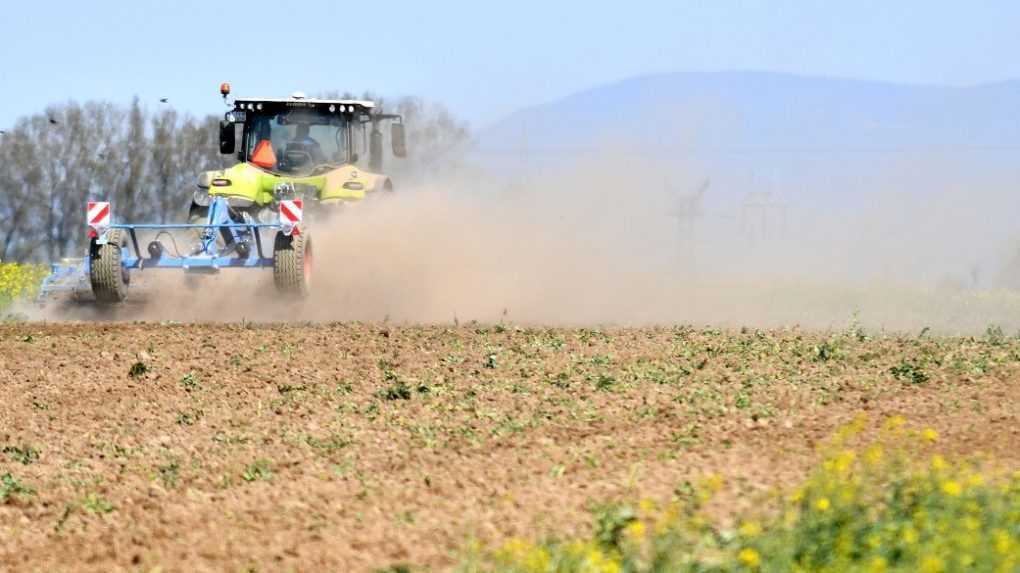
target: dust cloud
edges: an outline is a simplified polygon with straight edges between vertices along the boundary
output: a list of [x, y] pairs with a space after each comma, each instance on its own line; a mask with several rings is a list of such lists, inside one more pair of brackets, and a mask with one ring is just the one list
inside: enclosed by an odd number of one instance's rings
[[315, 268], [312, 296], [298, 304], [275, 297], [270, 272], [232, 271], [190, 285], [165, 273], [153, 283], [137, 285], [142, 301], [100, 314], [96, 309], [51, 311], [49, 318], [124, 319], [195, 321], [290, 321], [499, 322], [552, 325], [638, 325], [678, 323], [760, 327], [798, 325], [810, 328], [841, 328], [852, 322], [868, 328], [907, 331], [925, 328], [954, 333], [981, 332], [990, 324], [1012, 330], [1020, 327], [1020, 294], [996, 287], [1010, 237], [1016, 234], [1005, 214], [1016, 211], [1016, 199], [1000, 185], [966, 186], [966, 172], [953, 176], [931, 174], [906, 165], [903, 178], [889, 175], [859, 209], [812, 207], [777, 202], [783, 213], [767, 215], [772, 229], [762, 228], [761, 208], [741, 193], [710, 195], [696, 205], [685, 192], [698, 180], [700, 167], [615, 154], [509, 179], [464, 169], [439, 181], [349, 205], [327, 223], [312, 227]]

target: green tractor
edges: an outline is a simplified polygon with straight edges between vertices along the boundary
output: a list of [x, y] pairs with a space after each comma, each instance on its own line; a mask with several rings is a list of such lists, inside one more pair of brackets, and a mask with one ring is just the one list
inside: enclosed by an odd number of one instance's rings
[[[217, 274], [224, 269], [273, 269], [274, 285], [281, 294], [303, 297], [309, 293], [313, 255], [308, 220], [337, 209], [342, 205], [394, 190], [390, 178], [381, 173], [384, 153], [382, 124], [389, 122], [393, 157], [406, 157], [405, 131], [399, 115], [378, 113], [372, 101], [337, 99], [311, 99], [298, 92], [287, 98], [239, 98], [227, 103], [231, 108], [220, 125], [220, 152], [235, 155], [240, 162], [230, 168], [201, 173], [185, 224], [122, 222], [114, 214], [117, 206], [105, 199], [89, 200], [86, 207], [89, 247], [83, 259], [56, 264], [43, 284], [40, 301], [64, 294], [88, 293], [97, 304], [119, 304], [127, 299], [132, 275], [146, 270], [175, 269], [189, 276]], [[195, 241], [181, 251], [172, 231], [187, 231]], [[226, 102], [230, 92], [229, 83], [219, 89]]]
[[[231, 210], [247, 213], [255, 222], [273, 218], [281, 200], [302, 199], [310, 216], [350, 202], [360, 201], [374, 194], [392, 192], [393, 185], [389, 177], [382, 173], [384, 150], [382, 124], [389, 122], [392, 156], [400, 158], [406, 157], [405, 133], [401, 115], [378, 113], [372, 101], [340, 99], [312, 99], [297, 91], [288, 98], [235, 98], [220, 125], [220, 153], [227, 155], [235, 154], [240, 163], [226, 169], [201, 173], [189, 212], [189, 222], [197, 224], [207, 221], [212, 197], [224, 197]], [[230, 93], [230, 84], [222, 84], [221, 93], [226, 101]]]

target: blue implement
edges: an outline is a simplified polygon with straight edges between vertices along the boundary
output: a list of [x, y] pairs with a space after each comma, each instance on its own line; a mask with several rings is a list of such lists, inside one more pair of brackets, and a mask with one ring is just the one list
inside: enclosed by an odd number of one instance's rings
[[[301, 233], [301, 201], [285, 201], [287, 218], [282, 221], [279, 214], [273, 222], [258, 222], [252, 213], [231, 209], [223, 196], [214, 196], [209, 204], [207, 221], [203, 224], [136, 224], [112, 222], [110, 204], [106, 202], [89, 202], [90, 247], [84, 258], [79, 260], [66, 260], [52, 266], [50, 275], [44, 279], [39, 296], [40, 302], [61, 294], [72, 293], [77, 300], [95, 296], [97, 302], [119, 302], [125, 298], [130, 272], [152, 269], [175, 269], [206, 274], [229, 268], [274, 268], [273, 252], [281, 236], [286, 240]], [[189, 235], [181, 251], [179, 240], [172, 231], [200, 230]], [[148, 242], [143, 248], [139, 234], [145, 234]], [[107, 245], [116, 245], [117, 249], [110, 249]]]
[[83, 298], [91, 295], [91, 286], [89, 282], [85, 259], [63, 259], [60, 263], [51, 263], [51, 272], [42, 282], [36, 299], [36, 303], [43, 304], [57, 297]]
[[[112, 224], [96, 240], [97, 245], [107, 244], [112, 231], [121, 230], [128, 233], [128, 253], [121, 255], [121, 264], [124, 268], [141, 270], [157, 268], [214, 270], [222, 268], [271, 268], [273, 264], [272, 253], [267, 253], [264, 244], [263, 230], [277, 231], [283, 228], [280, 222], [262, 223], [251, 221], [236, 221], [230, 217], [230, 210], [225, 198], [217, 196], [211, 201], [207, 224]], [[160, 233], [148, 246], [144, 255], [139, 240], [138, 231], [164, 231], [198, 229], [203, 231], [198, 245], [184, 253], [178, 252], [176, 239], [173, 239], [174, 253], [170, 252], [159, 240]]]

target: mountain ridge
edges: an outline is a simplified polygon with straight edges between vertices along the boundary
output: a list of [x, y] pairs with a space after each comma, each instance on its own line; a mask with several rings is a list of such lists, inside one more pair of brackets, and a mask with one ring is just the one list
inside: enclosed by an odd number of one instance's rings
[[[645, 139], [660, 144], [679, 132], [688, 132], [684, 147], [704, 148], [838, 145], [887, 144], [895, 147], [937, 145], [1020, 145], [1020, 126], [1014, 118], [1020, 110], [1020, 78], [963, 86], [943, 86], [759, 71], [724, 71], [716, 72], [675, 72], [635, 76], [582, 90], [549, 102], [526, 106], [489, 125], [478, 134], [479, 148], [484, 152], [520, 142], [522, 132], [534, 150], [566, 148], [596, 142], [611, 136], [624, 136], [632, 143]], [[693, 129], [700, 137], [689, 137]]]

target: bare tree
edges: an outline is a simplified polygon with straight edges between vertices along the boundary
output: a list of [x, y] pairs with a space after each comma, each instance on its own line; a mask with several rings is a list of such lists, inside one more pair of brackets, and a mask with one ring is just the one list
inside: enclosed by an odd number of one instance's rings
[[177, 113], [172, 109], [166, 109], [151, 119], [152, 134], [151, 151], [152, 168], [150, 172], [150, 182], [157, 219], [161, 223], [166, 223], [173, 218], [179, 210], [179, 195], [174, 188], [178, 182], [176, 172], [179, 167], [177, 163], [178, 151], [177, 147], [178, 141], [174, 133], [177, 126]]
[[[0, 135], [0, 219], [0, 259], [33, 260], [54, 260], [70, 255], [80, 256], [85, 247], [85, 203], [90, 200], [114, 201], [115, 217], [121, 220], [170, 222], [185, 217], [198, 173], [228, 166], [237, 159], [219, 155], [217, 142], [218, 116], [210, 115], [199, 119], [167, 109], [151, 115], [136, 97], [127, 108], [104, 102], [72, 103], [49, 106], [41, 113], [19, 119], [13, 128]], [[425, 169], [442, 158], [445, 150], [467, 139], [467, 130], [441, 106], [406, 97], [397, 104], [397, 111], [405, 115], [411, 161], [389, 164], [393, 168]], [[365, 97], [386, 105], [386, 101], [366, 92]]]
[[406, 124], [408, 147], [410, 156], [408, 168], [415, 171], [435, 169], [442, 165], [455, 162], [457, 154], [470, 139], [467, 125], [457, 119], [441, 104], [427, 102], [417, 97], [404, 97], [399, 100], [396, 106], [396, 112], [402, 115]]
[[0, 217], [4, 222], [1, 238], [3, 242], [0, 246], [0, 260], [29, 258], [38, 246], [39, 236], [32, 237], [33, 222], [39, 218], [41, 204], [38, 200], [43, 176], [35, 150], [35, 146], [27, 131], [26, 122], [22, 122], [13, 130], [6, 134], [0, 144]]
[[91, 102], [81, 105], [74, 103], [50, 106], [42, 113], [21, 119], [0, 138], [0, 216], [5, 221], [0, 234], [0, 259], [51, 260], [81, 252], [84, 247], [85, 203], [92, 198], [114, 200], [118, 219], [171, 221], [184, 212], [198, 172], [226, 165], [213, 140], [217, 118], [212, 116], [199, 120], [168, 110], [151, 117], [136, 99], [127, 110], [109, 103]]

